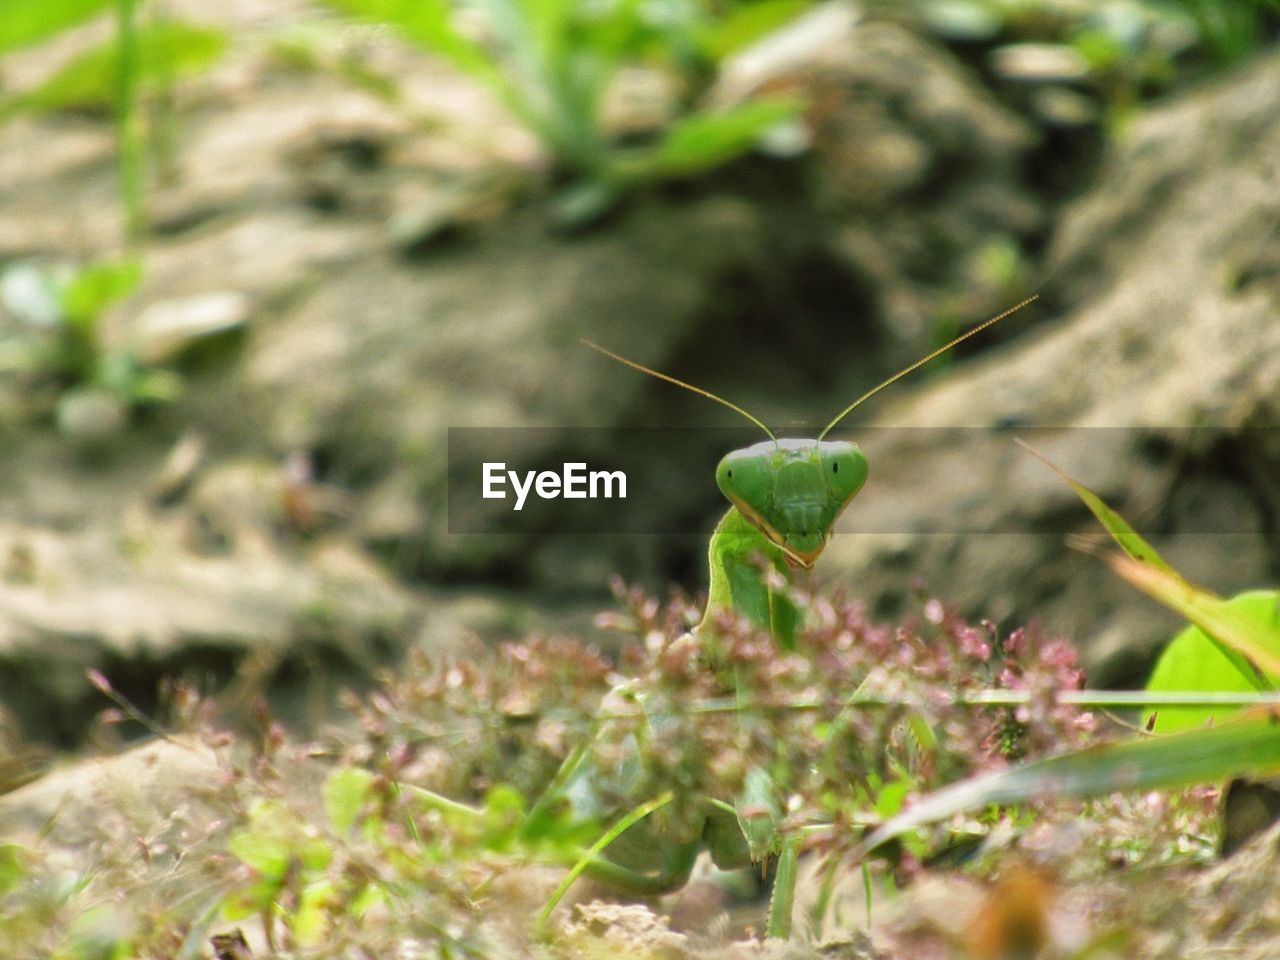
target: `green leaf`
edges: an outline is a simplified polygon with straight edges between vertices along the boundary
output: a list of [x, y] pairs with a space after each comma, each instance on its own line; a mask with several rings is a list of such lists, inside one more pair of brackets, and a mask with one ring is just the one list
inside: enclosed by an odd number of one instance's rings
[[295, 851], [298, 861], [305, 870], [315, 872], [324, 871], [333, 860], [333, 849], [325, 840], [318, 837], [305, 835], [300, 838]]
[[720, 19], [698, 31], [699, 45], [707, 59], [718, 61], [774, 32], [813, 6], [810, 0], [759, 0], [734, 6]]
[[[119, 85], [120, 60], [118, 43], [112, 40], [77, 56], [37, 88], [0, 104], [0, 119], [17, 112], [41, 113], [64, 110], [109, 111], [115, 103]], [[136, 36], [138, 62], [136, 82], [141, 89], [156, 88], [169, 83], [177, 76], [198, 72], [208, 67], [220, 57], [226, 46], [226, 35], [220, 31], [177, 22], [166, 22], [139, 29]]]
[[290, 845], [284, 838], [250, 831], [243, 831], [233, 836], [227, 844], [230, 852], [251, 868], [268, 879], [277, 880], [282, 879], [288, 868], [291, 855]]
[[514, 76], [483, 41], [473, 41], [453, 27], [453, 8], [448, 0], [320, 0], [326, 5], [358, 20], [389, 25], [411, 43], [447, 58], [457, 67], [471, 75], [491, 89], [517, 118], [546, 142], [550, 139], [546, 117], [531, 102], [527, 83]]
[[1119, 791], [1137, 791], [1225, 781], [1236, 776], [1262, 777], [1280, 772], [1280, 722], [1271, 710], [1257, 710], [1240, 719], [1219, 726], [1133, 740], [1078, 751], [962, 781], [927, 796], [871, 833], [857, 847], [862, 856], [888, 841], [923, 826], [966, 812], [992, 806], [1019, 804], [1061, 797], [1092, 797]]
[[412, 784], [396, 782], [395, 790], [418, 800], [425, 809], [435, 810], [455, 818], [460, 822], [476, 823], [483, 818], [483, 811], [466, 805]]
[[337, 833], [346, 833], [354, 827], [371, 789], [374, 779], [373, 774], [366, 770], [352, 767], [335, 769], [327, 776], [323, 789], [324, 806], [331, 825]]
[[27, 855], [25, 849], [17, 844], [6, 842], [0, 844], [0, 896], [4, 896], [16, 888], [25, 880], [27, 871], [24, 861]]
[[1111, 508], [1096, 494], [1072, 478], [1068, 474], [1022, 440], [1014, 439], [1017, 444], [1060, 476], [1080, 498], [1126, 554], [1134, 560], [1172, 573], [1173, 570], [1154, 548], [1132, 528], [1122, 516]]
[[598, 179], [584, 179], [569, 184], [555, 196], [550, 208], [554, 225], [567, 233], [585, 229], [597, 224], [616, 209], [624, 196], [618, 184]]
[[890, 782], [877, 792], [875, 800], [875, 813], [882, 819], [888, 819], [900, 812], [907, 797], [911, 793], [915, 786], [910, 780], [898, 779]]
[[496, 851], [504, 851], [510, 848], [520, 834], [525, 822], [525, 800], [520, 791], [509, 785], [497, 784], [486, 793], [484, 810], [485, 816], [484, 843], [487, 848]]
[[350, 915], [358, 919], [362, 919], [367, 912], [375, 907], [385, 906], [388, 900], [387, 894], [383, 888], [374, 884], [370, 883], [351, 899], [348, 906], [348, 911]]
[[63, 315], [71, 325], [81, 328], [89, 327], [104, 310], [112, 304], [126, 297], [134, 291], [142, 279], [141, 263], [135, 259], [117, 262], [104, 262], [87, 266], [74, 277], [62, 292], [60, 299]]
[[233, 922], [255, 916], [270, 908], [277, 900], [283, 887], [284, 877], [263, 877], [244, 888], [233, 891], [226, 897], [221, 906], [221, 914], [224, 919]]
[[394, 28], [408, 40], [425, 49], [445, 56], [460, 68], [497, 87], [505, 86], [492, 59], [482, 44], [472, 41], [454, 28], [452, 7], [446, 0], [321, 0], [324, 4], [353, 18], [367, 22], [386, 24]]
[[141, 369], [125, 386], [121, 398], [131, 405], [165, 404], [174, 402], [182, 395], [183, 387], [182, 378], [172, 371], [161, 369]]
[[53, 954], [59, 960], [122, 960], [130, 954], [126, 924], [122, 920], [120, 913], [113, 905], [104, 903], [89, 907], [76, 915], [62, 931], [64, 945]]
[[329, 929], [328, 908], [335, 898], [334, 884], [327, 879], [321, 879], [307, 885], [303, 890], [291, 926], [299, 945], [305, 947], [316, 946], [323, 941]]
[[[502, 26], [501, 32], [512, 46], [519, 44], [540, 60], [544, 70], [556, 71], [568, 65], [575, 52], [582, 53], [591, 40], [589, 32], [574, 36], [571, 28], [576, 0], [489, 0], [483, 5]], [[629, 1], [610, 5], [621, 12], [632, 5]], [[607, 19], [619, 23], [617, 15]]]
[[931, 758], [938, 754], [940, 747], [937, 731], [930, 722], [928, 718], [921, 713], [913, 711], [908, 715], [907, 724], [922, 754]]
[[748, 152], [767, 129], [797, 115], [801, 105], [793, 100], [760, 100], [743, 104], [723, 113], [695, 113], [679, 121], [671, 127], [651, 154], [636, 161], [631, 169], [621, 168], [624, 178], [630, 176], [639, 179], [655, 177], [690, 176], [708, 171]]
[[228, 844], [229, 851], [266, 879], [276, 881], [282, 880], [295, 860], [305, 869], [313, 871], [323, 870], [332, 860], [333, 850], [291, 811], [280, 803], [267, 800], [261, 800], [254, 803], [250, 811], [249, 825], [232, 836]]
[[[1198, 626], [1192, 624], [1178, 634], [1163, 652], [1146, 686], [1147, 692], [1249, 692], [1258, 688], [1258, 684], [1243, 676], [1217, 643]], [[1280, 656], [1280, 591], [1266, 590], [1243, 593], [1224, 602], [1223, 606], [1258, 624], [1257, 642]], [[1220, 722], [1239, 713], [1240, 708], [1164, 708], [1155, 712], [1155, 731], [1165, 733], [1204, 726], [1211, 721]], [[1274, 683], [1280, 680], [1280, 675], [1272, 673], [1267, 677]]]
[[215, 893], [211, 899], [207, 899], [204, 907], [196, 912], [185, 932], [180, 946], [172, 956], [172, 960], [199, 960], [205, 955], [203, 949], [222, 913], [223, 897]]
[[11, 51], [43, 40], [88, 19], [111, 5], [111, 0], [5, 0], [0, 18], [0, 53]]
[[1071, 38], [1071, 47], [1083, 57], [1092, 71], [1103, 71], [1112, 69], [1123, 63], [1131, 54], [1119, 39], [1103, 30], [1095, 29], [1081, 31]]

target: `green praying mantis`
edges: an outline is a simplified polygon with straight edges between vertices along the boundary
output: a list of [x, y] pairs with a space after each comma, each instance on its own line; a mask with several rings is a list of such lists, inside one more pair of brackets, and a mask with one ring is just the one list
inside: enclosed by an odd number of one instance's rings
[[[709, 595], [704, 615], [690, 635], [694, 643], [707, 643], [717, 617], [728, 610], [766, 628], [782, 649], [793, 650], [801, 616], [790, 596], [796, 573], [812, 568], [828, 543], [838, 518], [866, 483], [869, 471], [868, 458], [854, 442], [825, 439], [849, 414], [890, 385], [1032, 302], [1035, 296], [974, 327], [891, 376], [842, 409], [814, 439], [779, 438], [763, 422], [734, 403], [705, 390], [622, 357], [588, 340], [582, 343], [618, 363], [725, 405], [764, 431], [768, 439], [725, 455], [716, 469], [716, 483], [730, 504], [709, 541]], [[733, 869], [776, 857], [776, 871], [766, 936], [788, 938], [800, 846], [798, 836], [780, 834], [778, 791], [761, 769], [749, 772], [744, 791], [735, 804], [705, 797], [696, 816], [660, 826], [647, 816], [656, 804], [646, 804], [609, 833], [582, 870], [619, 891], [640, 895], [657, 895], [677, 890], [687, 882], [698, 854], [705, 848], [720, 869]], [[559, 792], [593, 815], [602, 814], [601, 795], [627, 795], [625, 786], [601, 784], [601, 774], [584, 761], [585, 751], [577, 751], [566, 763], [557, 779]]]

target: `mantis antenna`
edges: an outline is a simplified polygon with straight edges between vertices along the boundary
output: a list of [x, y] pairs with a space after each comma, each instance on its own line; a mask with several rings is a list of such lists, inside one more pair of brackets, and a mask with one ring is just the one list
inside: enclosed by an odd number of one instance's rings
[[583, 337], [581, 343], [607, 357], [638, 371], [685, 389], [719, 403], [743, 416], [764, 431], [771, 440], [777, 441], [775, 434], [761, 421], [737, 405], [715, 394], [625, 358]]
[[822, 430], [817, 439], [821, 441], [836, 425], [855, 409], [882, 390], [966, 340], [974, 336], [1037, 299], [1038, 295], [1030, 297], [990, 319], [976, 326], [896, 373], [859, 397], [842, 411]]

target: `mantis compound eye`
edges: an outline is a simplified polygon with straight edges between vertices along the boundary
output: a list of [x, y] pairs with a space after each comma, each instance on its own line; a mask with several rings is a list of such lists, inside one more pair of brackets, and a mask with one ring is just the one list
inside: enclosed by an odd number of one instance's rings
[[762, 508], [771, 492], [769, 465], [765, 458], [743, 455], [745, 451], [738, 451], [723, 458], [717, 468], [716, 481], [721, 490], [730, 502], [747, 504], [758, 510]]
[[820, 456], [827, 485], [833, 501], [841, 506], [859, 492], [868, 477], [868, 464], [865, 456], [856, 445], [841, 441], [823, 443], [820, 447]]

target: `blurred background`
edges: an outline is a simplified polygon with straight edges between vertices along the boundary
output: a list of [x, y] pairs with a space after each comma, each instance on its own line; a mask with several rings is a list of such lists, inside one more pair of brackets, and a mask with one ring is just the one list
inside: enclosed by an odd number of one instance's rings
[[[664, 430], [741, 426], [729, 411], [613, 364], [578, 345], [582, 336], [731, 399], [793, 436], [819, 426], [865, 389], [972, 325], [1035, 293], [1040, 300], [860, 409], [837, 433], [865, 441], [873, 475], [818, 567], [818, 582], [843, 587], [882, 618], [909, 616], [926, 594], [1006, 628], [1035, 619], [1085, 649], [1094, 686], [1138, 682], [1176, 622], [1067, 541], [1092, 523], [1068, 487], [1012, 443], [1024, 436], [1133, 519], [1188, 578], [1222, 593], [1277, 583], [1280, 560], [1280, 5], [1274, 0], [332, 0], [116, 0], [6, 0], [0, 12], [0, 697], [9, 739], [69, 748], [84, 744], [105, 701], [87, 677], [94, 669], [145, 710], [162, 700], [165, 676], [182, 675], [240, 705], [262, 690], [297, 725], [321, 717], [339, 686], [359, 686], [414, 646], [593, 628], [615, 574], [656, 593], [705, 590], [705, 531], [724, 508], [711, 472], [723, 450], [664, 442]], [[627, 454], [662, 465], [633, 525], [655, 533], [583, 534], [550, 512], [516, 532], [449, 532], [449, 428], [504, 428], [512, 467]]]

